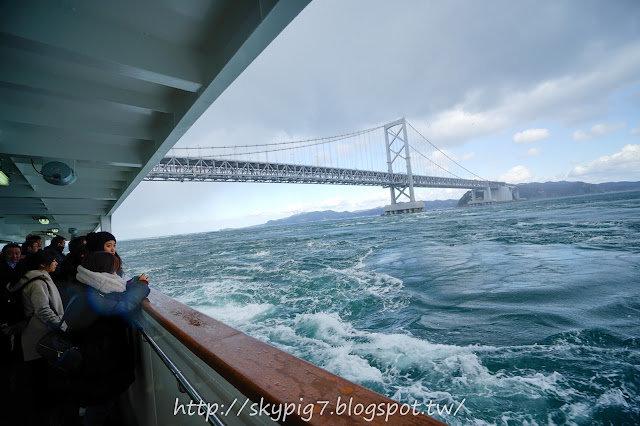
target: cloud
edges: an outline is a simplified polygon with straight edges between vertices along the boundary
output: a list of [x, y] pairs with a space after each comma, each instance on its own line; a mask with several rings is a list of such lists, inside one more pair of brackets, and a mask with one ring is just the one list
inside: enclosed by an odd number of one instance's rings
[[530, 148], [525, 155], [527, 157], [533, 157], [541, 154], [541, 150], [538, 148]]
[[603, 156], [591, 162], [584, 166], [577, 166], [572, 169], [568, 176], [592, 181], [629, 180], [634, 180], [640, 178], [640, 145], [627, 144], [620, 151], [608, 156]]
[[529, 169], [522, 165], [519, 165], [512, 168], [504, 174], [498, 177], [498, 181], [501, 181], [514, 184], [517, 183], [522, 183], [530, 181], [532, 176]]
[[549, 137], [550, 133], [548, 129], [543, 129], [537, 128], [535, 129], [528, 129], [521, 132], [517, 133], [513, 136], [513, 141], [518, 144], [525, 144], [541, 140]]
[[508, 126], [509, 122], [508, 118], [500, 111], [491, 111], [474, 113], [464, 109], [466, 106], [460, 105], [438, 113], [433, 119], [428, 132], [428, 138], [434, 142], [438, 147], [459, 145], [470, 140], [479, 138], [493, 134], [500, 131]]
[[576, 130], [573, 134], [573, 139], [577, 141], [583, 141], [591, 139], [593, 136], [584, 132], [585, 131], [580, 130]]
[[627, 124], [623, 122], [617, 122], [619, 123], [605, 124], [598, 124], [591, 127], [589, 133], [582, 130], [576, 130], [573, 134], [574, 140], [579, 141], [586, 141], [598, 136], [603, 136], [611, 133], [625, 126]]
[[464, 154], [462, 158], [463, 161], [471, 160], [471, 159], [475, 158], [476, 155], [475, 152], [471, 152], [471, 153]]
[[639, 135], [640, 133], [640, 126], [637, 127], [632, 129], [630, 132], [631, 135]]
[[[625, 6], [592, 3], [578, 7], [571, 4], [539, 3], [534, 8], [517, 3], [465, 4], [468, 14], [460, 14], [457, 2], [400, 2], [391, 11], [386, 2], [373, 0], [344, 2], [330, 0], [311, 3], [223, 94], [210, 112], [203, 117], [205, 123], [240, 128], [258, 121], [273, 129], [285, 129], [291, 133], [328, 136], [381, 124], [405, 116], [415, 125], [420, 122], [433, 125], [433, 132], [424, 133], [436, 144], [453, 145], [508, 129], [513, 122], [528, 123], [547, 118], [582, 122], [602, 116], [608, 105], [609, 94], [637, 82], [640, 45], [633, 36], [637, 24]], [[397, 19], [405, 23], [402, 27], [387, 25]], [[517, 39], [506, 39], [505, 34], [520, 34]], [[496, 19], [495, 16], [511, 16], [510, 20]], [[442, 39], [447, 40], [447, 49], [442, 49]], [[592, 16], [603, 16], [596, 23]], [[394, 53], [381, 56], [381, 51]], [[332, 31], [325, 31], [330, 23]]]
[[[609, 95], [639, 82], [637, 70], [640, 65], [640, 42], [613, 49], [607, 56], [609, 62], [599, 62], [587, 70], [576, 70], [566, 74], [533, 82], [522, 82], [523, 89], [516, 87], [511, 89], [497, 90], [487, 86], [481, 92], [470, 88], [465, 100], [426, 119], [420, 117], [423, 123], [431, 122], [430, 129], [424, 133], [431, 141], [440, 147], [460, 145], [471, 140], [506, 132], [513, 123], [524, 123], [548, 119], [565, 124], [578, 123], [598, 118], [606, 113]], [[624, 126], [624, 122], [594, 125], [588, 134], [580, 129], [574, 133], [574, 140], [585, 140], [610, 133]], [[491, 107], [481, 108], [480, 103], [492, 103]], [[499, 92], [500, 96], [486, 94], [492, 91]], [[518, 138], [524, 142], [527, 138], [523, 135]]]
[[[458, 2], [432, 2], [398, 1], [390, 9], [384, 0], [327, 0], [311, 3], [241, 74], [179, 141], [179, 146], [211, 146], [252, 145], [332, 136], [375, 127], [403, 117], [442, 150], [485, 138], [466, 150], [485, 156], [484, 143], [495, 147], [488, 170], [506, 171], [512, 151], [505, 147], [516, 139], [511, 129], [523, 129], [521, 138], [532, 127], [579, 129], [577, 137], [585, 140], [603, 134], [608, 126], [587, 128], [615, 111], [621, 95], [635, 89], [635, 109], [639, 108], [640, 50], [636, 13], [630, 13], [629, 2], [538, 2], [533, 6], [520, 2], [464, 2], [464, 15]], [[136, 210], [133, 201], [118, 208], [115, 226], [126, 221], [133, 233], [144, 227], [139, 224], [173, 223], [181, 217], [176, 233], [184, 220], [194, 224], [202, 214], [216, 224], [198, 224], [185, 230], [256, 224], [262, 211], [267, 221], [283, 210], [318, 210], [326, 206], [341, 209], [365, 208], [369, 204], [388, 204], [388, 190], [383, 190], [372, 200], [365, 200], [360, 187], [356, 195], [341, 197], [321, 191], [310, 201], [305, 194], [283, 184], [255, 188], [249, 184], [216, 183], [177, 187], [154, 182], [153, 193], [143, 182], [129, 198], [138, 201], [141, 194], [150, 202], [168, 198], [174, 202], [162, 204], [162, 213]], [[518, 165], [502, 175], [504, 181], [513, 182], [543, 179]], [[443, 190], [424, 190], [425, 197], [444, 198]], [[384, 140], [380, 144], [381, 154], [371, 155], [371, 159], [385, 163]], [[312, 164], [333, 153], [313, 153]], [[587, 163], [568, 165], [572, 154], [563, 160], [567, 170]], [[251, 203], [227, 203], [240, 196]], [[341, 147], [340, 154], [349, 155], [353, 147]], [[557, 174], [540, 166], [535, 173]], [[476, 172], [476, 164], [463, 164]], [[640, 134], [639, 124], [630, 132]], [[335, 187], [336, 194], [347, 189]], [[409, 134], [412, 145], [418, 140]]]

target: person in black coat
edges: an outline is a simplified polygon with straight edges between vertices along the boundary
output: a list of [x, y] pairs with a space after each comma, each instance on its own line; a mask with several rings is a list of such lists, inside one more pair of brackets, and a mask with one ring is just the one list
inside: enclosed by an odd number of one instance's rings
[[99, 425], [103, 424], [119, 397], [134, 380], [134, 356], [130, 331], [142, 302], [149, 294], [148, 277], [145, 273], [128, 284], [115, 273], [120, 267], [119, 258], [107, 252], [99, 251], [85, 255], [78, 269], [76, 277], [77, 281], [73, 286], [77, 297], [73, 298], [68, 307], [67, 322], [74, 337], [78, 340], [83, 359], [81, 370], [74, 375], [72, 388], [79, 405], [87, 407], [84, 421], [86, 425]]
[[0, 362], [3, 367], [8, 363], [18, 362], [22, 360], [22, 355], [20, 345], [20, 330], [24, 328], [24, 324], [18, 324], [24, 317], [20, 294], [11, 293], [8, 289], [8, 285], [18, 279], [17, 272], [15, 268], [20, 258], [20, 245], [13, 243], [5, 245], [2, 249], [2, 254], [0, 259]]

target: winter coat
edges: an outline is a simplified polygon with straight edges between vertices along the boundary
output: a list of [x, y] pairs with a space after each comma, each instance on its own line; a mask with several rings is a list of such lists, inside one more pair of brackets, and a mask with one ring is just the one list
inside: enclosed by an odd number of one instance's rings
[[124, 392], [133, 381], [135, 364], [131, 335], [131, 320], [140, 309], [141, 303], [150, 292], [147, 283], [135, 281], [128, 287], [123, 279], [113, 274], [92, 272], [79, 265], [76, 285], [70, 286], [80, 297], [71, 303], [66, 321], [73, 335], [79, 342], [79, 347], [83, 357], [83, 364], [80, 371], [74, 378], [73, 388], [77, 393], [76, 397], [79, 403], [86, 406], [100, 404], [112, 399]]
[[[36, 346], [39, 340], [52, 329], [59, 326], [64, 312], [61, 298], [57, 288], [48, 273], [42, 270], [32, 270], [26, 272], [24, 276], [7, 288], [11, 291], [22, 291], [22, 299], [25, 315], [29, 319], [26, 327], [22, 334], [22, 347], [25, 361], [37, 359], [42, 357], [36, 352]], [[63, 322], [59, 328], [66, 331], [67, 325]], [[34, 278], [39, 278], [30, 282]]]

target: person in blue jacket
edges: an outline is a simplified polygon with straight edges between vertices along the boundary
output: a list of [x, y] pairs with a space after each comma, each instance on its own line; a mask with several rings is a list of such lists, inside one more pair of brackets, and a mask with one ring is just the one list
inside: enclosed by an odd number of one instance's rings
[[78, 404], [86, 408], [84, 419], [84, 425], [103, 425], [120, 396], [134, 380], [134, 355], [131, 332], [143, 301], [149, 293], [148, 276], [144, 274], [128, 283], [116, 273], [121, 267], [119, 258], [105, 251], [96, 251], [86, 255], [78, 267], [74, 289], [78, 297], [70, 302], [66, 321], [74, 337], [78, 342], [83, 361], [80, 371], [75, 373], [72, 382], [72, 391]]

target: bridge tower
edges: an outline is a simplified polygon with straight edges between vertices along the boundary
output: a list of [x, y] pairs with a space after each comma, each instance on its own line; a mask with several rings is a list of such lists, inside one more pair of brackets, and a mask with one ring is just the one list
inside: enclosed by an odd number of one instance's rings
[[[384, 125], [385, 140], [387, 157], [388, 171], [391, 184], [390, 185], [391, 204], [384, 207], [384, 215], [419, 212], [424, 210], [424, 202], [416, 202], [414, 192], [414, 185], [411, 164], [411, 158], [407, 133], [406, 120], [404, 118]], [[404, 160], [406, 163], [406, 170], [407, 182], [395, 183], [393, 168], [393, 162]], [[399, 203], [398, 200], [401, 196], [408, 198], [409, 202], [403, 202]]]

